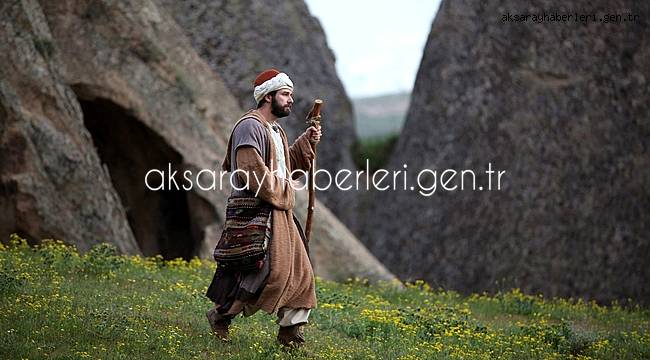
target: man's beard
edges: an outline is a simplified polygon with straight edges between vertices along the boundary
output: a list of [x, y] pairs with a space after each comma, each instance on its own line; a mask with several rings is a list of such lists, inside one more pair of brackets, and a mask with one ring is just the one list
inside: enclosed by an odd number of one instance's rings
[[277, 102], [275, 96], [272, 97], [271, 109], [271, 113], [278, 118], [282, 118], [287, 116], [290, 114], [291, 110], [291, 106], [287, 106], [283, 107]]

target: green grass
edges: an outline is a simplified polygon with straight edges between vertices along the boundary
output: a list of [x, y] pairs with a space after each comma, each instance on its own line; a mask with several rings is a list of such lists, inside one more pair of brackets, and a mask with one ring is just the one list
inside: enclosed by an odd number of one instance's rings
[[397, 134], [391, 134], [386, 136], [373, 138], [361, 139], [357, 140], [352, 148], [353, 159], [357, 168], [358, 169], [365, 170], [368, 162], [371, 173], [383, 167], [387, 164], [391, 154], [397, 142], [399, 135]]
[[636, 359], [650, 358], [650, 312], [643, 308], [605, 307], [586, 302], [526, 295], [516, 290], [490, 296], [486, 295], [461, 296], [454, 292], [430, 289], [424, 282], [409, 283], [404, 290], [387, 283], [373, 285], [358, 279], [338, 283], [317, 279], [319, 306], [313, 313], [305, 332], [309, 342], [302, 351], [286, 352], [275, 343], [276, 327], [273, 317], [260, 313], [248, 318], [239, 317], [234, 321], [231, 342], [223, 343], [212, 337], [204, 313], [212, 305], [203, 295], [212, 275], [214, 264], [196, 259], [189, 261], [119, 256], [110, 245], [100, 245], [83, 255], [59, 242], [47, 241], [36, 247], [32, 247], [14, 235], [9, 246], [0, 245], [0, 359], [44, 358], [67, 359], [168, 359], [172, 358], [233, 359], [305, 358], [336, 359], [559, 359], [573, 358]]

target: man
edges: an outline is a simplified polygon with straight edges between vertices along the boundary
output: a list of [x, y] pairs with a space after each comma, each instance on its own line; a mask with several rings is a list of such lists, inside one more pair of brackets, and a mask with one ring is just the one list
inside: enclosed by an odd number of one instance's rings
[[293, 215], [294, 199], [293, 181], [310, 168], [314, 154], [311, 144], [320, 140], [321, 130], [311, 126], [289, 147], [285, 133], [278, 123], [278, 119], [289, 116], [293, 103], [293, 83], [286, 74], [270, 68], [259, 74], [254, 82], [254, 97], [258, 108], [244, 114], [233, 130], [229, 142], [228, 151], [222, 169], [238, 174], [231, 177], [234, 189], [230, 196], [257, 196], [273, 206], [269, 246], [259, 271], [235, 272], [224, 270], [218, 267], [206, 294], [215, 304], [215, 308], [207, 312], [208, 319], [216, 336], [228, 341], [228, 327], [233, 317], [242, 312], [248, 317], [260, 309], [278, 316], [277, 322], [280, 326], [277, 338], [283, 346], [298, 347], [305, 342], [301, 327], [308, 322], [309, 311], [317, 306], [313, 270], [304, 245], [304, 236], [297, 221]]

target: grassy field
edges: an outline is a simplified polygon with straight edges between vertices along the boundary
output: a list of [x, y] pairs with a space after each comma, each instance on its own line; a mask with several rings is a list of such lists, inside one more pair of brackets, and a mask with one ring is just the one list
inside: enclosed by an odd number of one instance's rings
[[526, 295], [514, 290], [498, 294], [463, 297], [453, 292], [430, 289], [425, 283], [417, 282], [401, 290], [391, 284], [371, 284], [359, 279], [338, 283], [317, 279], [319, 308], [315, 310], [305, 332], [309, 342], [303, 349], [287, 353], [275, 343], [277, 327], [272, 316], [260, 313], [248, 318], [237, 318], [234, 322], [231, 342], [223, 343], [213, 338], [204, 314], [211, 304], [203, 295], [212, 275], [214, 264], [196, 259], [189, 261], [117, 256], [113, 247], [104, 244], [83, 255], [59, 242], [47, 242], [37, 247], [31, 247], [14, 235], [9, 246], [0, 245], [0, 332], [0, 359], [33, 359], [44, 358], [67, 359], [171, 359], [175, 358], [230, 359], [316, 358], [323, 359], [637, 359], [650, 358], [650, 310], [642, 308], [624, 309], [617, 306], [602, 307], [593, 303]]

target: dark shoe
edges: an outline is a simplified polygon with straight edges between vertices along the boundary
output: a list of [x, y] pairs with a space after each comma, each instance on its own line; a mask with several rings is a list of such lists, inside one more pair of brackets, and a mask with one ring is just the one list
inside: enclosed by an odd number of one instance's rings
[[219, 315], [215, 309], [210, 309], [206, 314], [207, 317], [213, 332], [216, 337], [223, 341], [230, 341], [229, 334], [229, 327], [231, 320], [228, 318], [224, 318]]
[[305, 343], [305, 339], [302, 330], [302, 324], [295, 325], [284, 327], [280, 327], [277, 338], [278, 342], [282, 345], [286, 347], [293, 348], [297, 348], [301, 346]]

